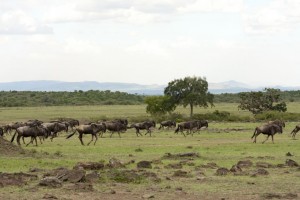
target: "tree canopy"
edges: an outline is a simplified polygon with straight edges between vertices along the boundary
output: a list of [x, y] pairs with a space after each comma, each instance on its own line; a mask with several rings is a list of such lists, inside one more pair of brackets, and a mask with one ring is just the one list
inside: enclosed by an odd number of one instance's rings
[[278, 111], [283, 112], [287, 111], [286, 104], [282, 99], [280, 95], [280, 90], [278, 89], [269, 88], [265, 88], [264, 91], [252, 92], [245, 92], [239, 93], [240, 100], [240, 104], [237, 108], [244, 110], [248, 110], [254, 114], [262, 113], [264, 111]]
[[210, 93], [208, 91], [208, 83], [205, 78], [197, 77], [186, 77], [182, 79], [176, 79], [168, 83], [168, 86], [164, 89], [164, 94], [170, 98], [170, 102], [171, 102], [175, 105], [182, 105], [185, 107], [190, 106], [190, 115], [192, 118], [193, 112], [193, 110], [194, 106], [207, 107], [210, 105], [213, 106], [213, 98], [214, 96]]
[[146, 112], [151, 114], [152, 115], [163, 115], [167, 113], [169, 113], [175, 110], [176, 106], [171, 102], [169, 97], [167, 96], [149, 96], [145, 98], [145, 103], [147, 104], [146, 111]]

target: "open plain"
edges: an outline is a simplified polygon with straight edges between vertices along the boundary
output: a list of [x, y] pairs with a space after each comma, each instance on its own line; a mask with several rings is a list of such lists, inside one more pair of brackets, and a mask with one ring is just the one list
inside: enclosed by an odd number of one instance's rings
[[[185, 137], [180, 134], [174, 134], [174, 129], [158, 130], [158, 124], [153, 131], [151, 138], [142, 131], [143, 137], [137, 137], [133, 128], [122, 134], [120, 139], [116, 133], [111, 138], [109, 133], [105, 133], [103, 138], [99, 138], [95, 145], [85, 146], [81, 145], [77, 134], [71, 138], [66, 139], [67, 133], [63, 132], [51, 142], [48, 138], [41, 145], [38, 139], [38, 146], [31, 145], [20, 148], [10, 143], [11, 135], [7, 134], [1, 139], [0, 154], [0, 199], [148, 199], [152, 198], [157, 199], [300, 199], [300, 157], [299, 132], [294, 141], [289, 134], [299, 122], [287, 122], [282, 134], [276, 134], [274, 144], [269, 140], [264, 144], [260, 144], [266, 137], [259, 134], [256, 144], [252, 143], [251, 137], [255, 127], [260, 125], [264, 122], [215, 122], [211, 121], [208, 128]], [[83, 106], [79, 107], [46, 107], [24, 108], [1, 108], [0, 112], [2, 125], [9, 122], [37, 119], [46, 121], [61, 117], [71, 117], [79, 119], [82, 123], [103, 118], [116, 118], [125, 117], [137, 120], [139, 116], [147, 116], [143, 106]], [[235, 105], [229, 104], [221, 104], [211, 109], [197, 109], [194, 113], [209, 112], [215, 110], [226, 111], [242, 115], [251, 115], [247, 112], [236, 110]], [[297, 103], [289, 105], [293, 112], [298, 112]], [[91, 140], [91, 135], [84, 135], [82, 140], [86, 143]], [[188, 109], [180, 108], [177, 112], [188, 113]], [[48, 184], [43, 182], [51, 180]]]

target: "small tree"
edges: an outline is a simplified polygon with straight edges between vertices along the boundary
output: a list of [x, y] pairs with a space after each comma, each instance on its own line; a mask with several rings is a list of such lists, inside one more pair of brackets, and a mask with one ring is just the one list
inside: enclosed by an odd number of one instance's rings
[[150, 96], [145, 98], [145, 103], [147, 104], [146, 111], [146, 112], [151, 114], [152, 115], [164, 115], [167, 113], [169, 113], [175, 110], [176, 106], [176, 105], [171, 102], [169, 97], [167, 96]]
[[170, 98], [170, 102], [176, 105], [182, 105], [185, 107], [189, 105], [190, 107], [190, 117], [192, 117], [193, 113], [194, 106], [207, 107], [209, 103], [212, 107], [213, 105], [213, 96], [212, 94], [208, 92], [208, 84], [205, 78], [197, 77], [186, 77], [183, 79], [176, 79], [168, 83], [168, 86], [164, 89], [164, 94]]
[[264, 111], [268, 111], [272, 110], [275, 111], [284, 112], [287, 110], [285, 102], [281, 101], [282, 100], [280, 96], [280, 90], [278, 89], [269, 88], [265, 88], [263, 92], [259, 91], [260, 92], [245, 92], [239, 93], [240, 100], [240, 104], [237, 108], [244, 110], [248, 110], [254, 114], [262, 113]]

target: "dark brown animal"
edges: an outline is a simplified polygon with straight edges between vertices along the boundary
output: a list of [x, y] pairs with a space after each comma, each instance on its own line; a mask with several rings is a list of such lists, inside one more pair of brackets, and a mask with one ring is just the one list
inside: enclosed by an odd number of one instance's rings
[[154, 121], [150, 120], [146, 121], [138, 123], [130, 124], [132, 125], [128, 128], [135, 128], [136, 130], [136, 135], [139, 136], [139, 135], [142, 136], [142, 133], [141, 135], [140, 130], [146, 130], [148, 131], [144, 134], [147, 135], [149, 132], [150, 137], [152, 136], [151, 133], [152, 133], [151, 129], [152, 127], [155, 128], [156, 124]]
[[79, 133], [79, 139], [82, 145], [84, 145], [83, 141], [82, 140], [83, 134], [90, 134], [92, 135], [92, 139], [91, 140], [88, 144], [88, 145], [93, 141], [94, 137], [96, 138], [94, 144], [95, 145], [97, 140], [98, 140], [97, 134], [100, 130], [100, 129], [97, 124], [93, 123], [92, 124], [86, 125], [79, 125], [76, 129], [72, 134], [68, 135], [66, 139], [70, 138], [71, 137], [77, 132]]
[[41, 126], [25, 126], [17, 128], [17, 129], [13, 136], [11, 140], [12, 143], [17, 133], [18, 134], [17, 139], [17, 141], [18, 145], [22, 145], [20, 143], [20, 138], [23, 137], [31, 137], [31, 141], [25, 146], [27, 146], [35, 140], [37, 147], [37, 142], [36, 137], [38, 136], [42, 136], [47, 137], [48, 133], [49, 133], [48, 130]]
[[113, 133], [117, 132], [120, 138], [121, 138], [121, 137], [120, 133], [122, 132], [126, 132], [127, 130], [127, 126], [119, 122], [116, 122], [112, 121], [110, 122], [104, 122], [105, 126], [106, 126], [106, 130], [111, 132], [111, 133], [110, 137], [112, 137]]
[[160, 122], [160, 127], [157, 129], [161, 130], [159, 129], [164, 129], [164, 127], [167, 127], [167, 129], [174, 127], [176, 127], [176, 122], [171, 120], [166, 120], [168, 121], [164, 121]]
[[261, 133], [267, 135], [266, 141], [265, 139], [262, 143], [266, 142], [268, 139], [270, 135], [272, 137], [272, 141], [274, 144], [274, 135], [277, 133], [282, 133], [282, 126], [279, 126], [275, 124], [270, 123], [272, 124], [266, 124], [259, 127], [256, 127], [253, 135], [251, 138], [251, 139], [254, 138], [253, 143], [256, 143], [256, 140], [257, 136], [261, 134]]
[[285, 127], [285, 122], [277, 119], [273, 121], [269, 121], [268, 124], [275, 124], [282, 127]]
[[296, 126], [291, 133], [292, 134], [292, 138], [295, 139], [296, 134], [300, 129], [300, 125], [296, 125]]
[[197, 120], [193, 120], [195, 121], [182, 122], [178, 124], [177, 125], [177, 129], [176, 127], [175, 133], [178, 133], [180, 131], [184, 136], [185, 138], [186, 136], [183, 131], [186, 130], [187, 130], [187, 133], [192, 133], [193, 128], [194, 129], [198, 129], [199, 125], [199, 122]]

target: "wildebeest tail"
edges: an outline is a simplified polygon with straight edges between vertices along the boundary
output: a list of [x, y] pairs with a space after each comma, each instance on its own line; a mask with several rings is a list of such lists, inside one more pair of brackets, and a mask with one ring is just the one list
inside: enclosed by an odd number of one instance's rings
[[76, 132], [75, 130], [74, 132], [66, 137], [66, 139], [67, 139], [73, 136]]
[[11, 140], [11, 142], [13, 142], [16, 134], [17, 132], [16, 130]]

